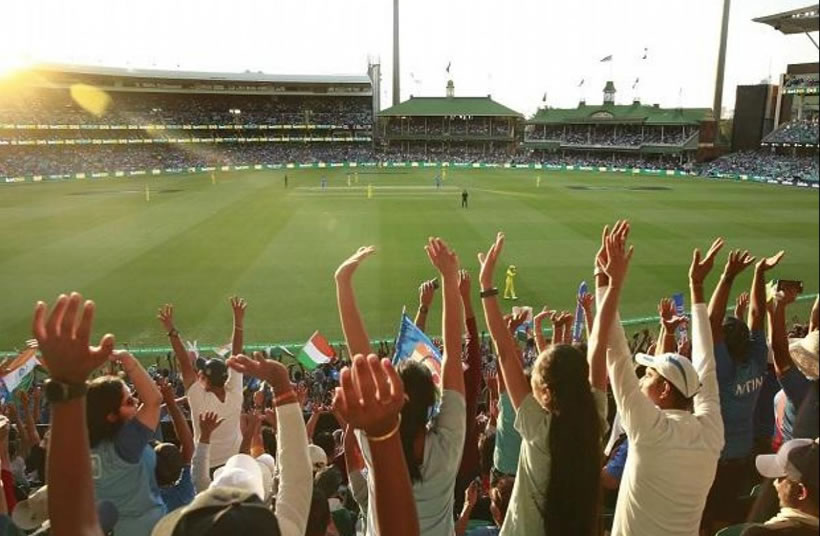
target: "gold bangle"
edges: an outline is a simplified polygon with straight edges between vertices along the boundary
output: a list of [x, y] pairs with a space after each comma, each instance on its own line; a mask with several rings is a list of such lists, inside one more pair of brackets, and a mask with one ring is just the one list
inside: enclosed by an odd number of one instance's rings
[[401, 415], [399, 412], [397, 423], [393, 429], [388, 433], [384, 435], [376, 437], [371, 436], [366, 434], [368, 441], [373, 442], [382, 442], [387, 440], [393, 437], [399, 432], [401, 424]]
[[276, 407], [282, 404], [283, 401], [291, 402], [288, 398], [293, 398], [292, 402], [297, 402], [298, 402], [298, 398], [296, 394], [293, 390], [290, 390], [274, 398], [273, 402], [273, 406]]

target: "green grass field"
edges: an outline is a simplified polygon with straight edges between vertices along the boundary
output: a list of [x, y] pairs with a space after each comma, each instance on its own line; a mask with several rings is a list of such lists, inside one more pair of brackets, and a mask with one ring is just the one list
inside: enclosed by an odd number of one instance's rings
[[[693, 247], [707, 248], [714, 236], [725, 236], [729, 247], [749, 248], [756, 256], [787, 249], [787, 257], [772, 277], [803, 279], [807, 293], [818, 292], [818, 192], [801, 189], [701, 179], [652, 178], [584, 172], [542, 173], [541, 187], [536, 187], [536, 172], [527, 170], [450, 170], [441, 190], [433, 188], [433, 170], [359, 170], [359, 183], [348, 188], [344, 170], [289, 170], [289, 189], [283, 187], [282, 172], [218, 173], [215, 185], [207, 175], [73, 181], [44, 184], [3, 185], [0, 190], [0, 274], [5, 296], [0, 311], [0, 351], [19, 347], [30, 334], [30, 316], [36, 299], [52, 301], [60, 291], [78, 290], [98, 303], [95, 332], [111, 332], [133, 346], [168, 344], [155, 313], [165, 302], [175, 303], [177, 324], [184, 337], [205, 345], [226, 343], [230, 333], [229, 295], [247, 297], [246, 342], [302, 342], [317, 328], [333, 340], [340, 336], [333, 281], [334, 268], [360, 245], [375, 244], [379, 251], [360, 268], [355, 283], [369, 333], [374, 339], [394, 336], [402, 306], [415, 310], [419, 281], [435, 276], [421, 246], [429, 235], [443, 236], [460, 255], [462, 265], [477, 276], [476, 252], [487, 247], [499, 229], [508, 236], [502, 262], [517, 264], [519, 305], [572, 307], [579, 280], [591, 279], [592, 261], [603, 225], [628, 216], [636, 251], [622, 305], [623, 318], [653, 315], [659, 297], [687, 289], [686, 271]], [[438, 333], [439, 301], [432, 310], [430, 332]], [[470, 209], [459, 208], [462, 187], [470, 191]], [[749, 286], [749, 272], [733, 288], [733, 296]], [[322, 193], [318, 184], [323, 173], [329, 178], [329, 189]], [[366, 185], [373, 183], [374, 198], [366, 198]], [[806, 312], [809, 306], [803, 302], [794, 312]], [[151, 188], [150, 203], [145, 200], [146, 184]]]

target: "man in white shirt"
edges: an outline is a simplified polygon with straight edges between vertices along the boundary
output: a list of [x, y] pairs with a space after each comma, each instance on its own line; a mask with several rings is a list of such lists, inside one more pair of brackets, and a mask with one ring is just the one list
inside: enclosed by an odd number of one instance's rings
[[[720, 409], [712, 336], [703, 290], [703, 281], [713, 266], [715, 256], [724, 243], [717, 239], [701, 263], [700, 252], [696, 250], [689, 276], [692, 299], [692, 362], [680, 355], [671, 353], [658, 356], [638, 355], [638, 361], [648, 367], [646, 375], [639, 381], [634, 372], [629, 348], [619, 317], [613, 322], [607, 361], [612, 388], [621, 420], [629, 441], [629, 453], [620, 486], [611, 536], [655, 535], [674, 536], [697, 536], [706, 499], [714, 478], [719, 457], [724, 444], [724, 432]], [[596, 273], [599, 290], [609, 284], [605, 274]]]

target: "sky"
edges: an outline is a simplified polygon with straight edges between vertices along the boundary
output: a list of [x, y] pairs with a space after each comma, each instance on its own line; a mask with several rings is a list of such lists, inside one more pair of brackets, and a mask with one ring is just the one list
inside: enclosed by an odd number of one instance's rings
[[[712, 107], [723, 0], [401, 0], [401, 96], [443, 96], [449, 63], [457, 97], [492, 95], [495, 100], [527, 115], [537, 110], [546, 92], [549, 107], [574, 107], [582, 97], [590, 104], [600, 102], [605, 81], [612, 78], [618, 90], [617, 103], [630, 103], [637, 96], [642, 102], [671, 107]], [[382, 107], [392, 103], [392, 0], [139, 0], [0, 0], [0, 71], [37, 61], [144, 68], [239, 72], [247, 70], [276, 74], [365, 74], [368, 60], [382, 62]], [[733, 109], [736, 85], [758, 83], [770, 77], [776, 82], [788, 63], [817, 62], [818, 52], [805, 35], [786, 36], [750, 19], [810, 5], [811, 0], [735, 0], [732, 5], [723, 108]], [[607, 55], [613, 55], [612, 63], [599, 63]]]

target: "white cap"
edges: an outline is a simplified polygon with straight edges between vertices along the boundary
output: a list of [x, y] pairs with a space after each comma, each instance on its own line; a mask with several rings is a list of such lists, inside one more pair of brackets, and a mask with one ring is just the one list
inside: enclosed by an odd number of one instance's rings
[[12, 515], [12, 520], [17, 527], [26, 531], [30, 531], [39, 528], [43, 523], [49, 519], [48, 508], [48, 503], [47, 486], [43, 486], [33, 493], [25, 500], [18, 503], [14, 509]]
[[264, 500], [266, 496], [263, 471], [259, 463], [251, 456], [244, 454], [237, 454], [228, 459], [225, 465], [214, 472], [214, 479], [209, 488], [220, 487], [228, 487], [242, 489], [256, 494], [260, 500]]
[[310, 444], [308, 447], [311, 464], [314, 472], [319, 471], [327, 467], [328, 463], [327, 455], [324, 450], [320, 447], [314, 444]]
[[792, 340], [789, 346], [789, 350], [792, 360], [800, 371], [809, 379], [814, 380], [820, 378], [820, 362], [818, 358], [818, 352], [820, 345], [820, 331], [816, 330], [810, 333], [804, 338]]
[[763, 455], [756, 456], [755, 464], [758, 471], [763, 477], [773, 479], [786, 477], [797, 482], [802, 481], [804, 475], [802, 470], [796, 466], [794, 462], [799, 460], [790, 460], [790, 454], [796, 449], [803, 447], [809, 447], [815, 442], [810, 439], [793, 439], [783, 444], [777, 454]]
[[657, 356], [640, 353], [636, 355], [636, 361], [640, 364], [655, 369], [663, 378], [671, 383], [682, 393], [685, 398], [690, 398], [697, 394], [701, 387], [700, 379], [691, 361], [687, 358], [679, 354], [673, 353], [667, 353]]

